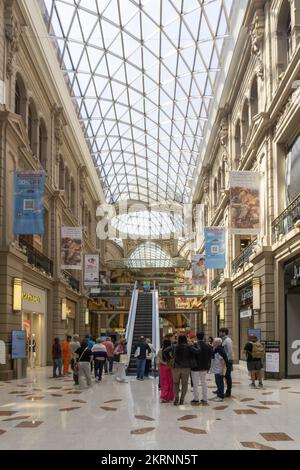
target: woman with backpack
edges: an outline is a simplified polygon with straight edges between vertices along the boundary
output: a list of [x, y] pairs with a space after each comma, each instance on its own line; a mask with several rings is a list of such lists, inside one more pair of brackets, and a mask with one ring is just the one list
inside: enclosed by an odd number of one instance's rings
[[251, 377], [251, 381], [250, 388], [256, 388], [255, 381], [257, 378], [258, 382], [258, 388], [263, 388], [262, 376], [262, 372], [264, 355], [264, 348], [262, 344], [258, 341], [256, 335], [251, 335], [249, 338], [249, 342], [247, 342], [244, 348], [244, 352], [246, 353], [248, 371], [250, 372]]

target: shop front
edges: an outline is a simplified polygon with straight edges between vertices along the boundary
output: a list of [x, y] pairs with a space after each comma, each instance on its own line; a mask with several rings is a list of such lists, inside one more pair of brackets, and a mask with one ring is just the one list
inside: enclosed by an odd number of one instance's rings
[[249, 333], [254, 329], [253, 303], [253, 289], [252, 284], [247, 284], [238, 291], [238, 301], [239, 323], [239, 360], [245, 360], [245, 356], [243, 352], [244, 347], [248, 340]]
[[40, 288], [25, 282], [23, 282], [22, 287], [22, 329], [26, 330], [27, 344], [28, 365], [31, 367], [40, 366], [46, 366], [46, 361], [47, 340], [46, 331], [46, 320], [47, 298], [46, 290]]
[[285, 317], [286, 325], [286, 375], [289, 377], [300, 377], [300, 307], [299, 309], [300, 301], [300, 258], [297, 258], [292, 261], [289, 261], [284, 267], [285, 291], [286, 319]]
[[65, 330], [65, 334], [68, 335], [72, 336], [76, 333], [75, 330], [76, 309], [76, 304], [73, 300], [66, 299], [66, 311]]

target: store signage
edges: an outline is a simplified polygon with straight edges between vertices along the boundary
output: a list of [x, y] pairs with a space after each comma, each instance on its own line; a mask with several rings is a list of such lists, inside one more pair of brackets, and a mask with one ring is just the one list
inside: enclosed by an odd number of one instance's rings
[[24, 330], [13, 330], [12, 333], [12, 359], [21, 359], [26, 358], [26, 331]]
[[251, 303], [253, 298], [253, 290], [252, 286], [247, 286], [242, 289], [241, 289], [239, 294], [240, 296], [240, 303], [242, 304]]
[[288, 294], [286, 297], [286, 307], [287, 329], [287, 372], [288, 376], [300, 376], [300, 328], [299, 305], [299, 294]]
[[22, 289], [22, 310], [25, 311], [41, 313], [46, 313], [46, 291], [26, 283], [27, 282], [23, 282]]
[[273, 373], [277, 373], [279, 372], [279, 368], [280, 346], [280, 342], [278, 341], [266, 341], [265, 344], [265, 371], [268, 372]]
[[36, 303], [40, 303], [41, 300], [39, 296], [33, 295], [27, 292], [23, 292], [22, 295], [22, 299], [26, 300], [30, 302]]
[[253, 309], [249, 308], [245, 310], [241, 310], [240, 313], [240, 318], [242, 318], [251, 317], [252, 315], [252, 310]]

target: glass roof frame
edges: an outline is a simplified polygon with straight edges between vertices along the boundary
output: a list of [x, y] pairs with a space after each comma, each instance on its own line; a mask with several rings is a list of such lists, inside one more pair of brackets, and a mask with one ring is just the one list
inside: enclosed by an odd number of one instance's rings
[[230, 32], [230, 16], [233, 0], [100, 0], [44, 0], [46, 11], [44, 15], [49, 34], [54, 38], [59, 54], [60, 65], [65, 75], [91, 154], [108, 202], [114, 203], [125, 199], [147, 201], [173, 200], [181, 203], [188, 202], [191, 190], [189, 182], [197, 165], [199, 145], [204, 135], [211, 103], [214, 98], [214, 86], [221, 67], [221, 54], [224, 41]]

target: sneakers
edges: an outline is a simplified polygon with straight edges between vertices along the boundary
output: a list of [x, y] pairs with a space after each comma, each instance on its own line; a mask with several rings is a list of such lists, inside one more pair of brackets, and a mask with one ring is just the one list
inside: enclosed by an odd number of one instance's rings
[[226, 391], [225, 393], [225, 397], [231, 397], [231, 391]]
[[223, 398], [216, 396], [218, 397], [214, 397], [212, 400], [216, 402], [223, 402]]
[[258, 385], [258, 388], [263, 388], [263, 384], [261, 381]]
[[249, 387], [252, 388], [256, 388], [256, 386], [254, 382], [253, 382], [251, 383], [250, 383]]
[[199, 400], [193, 400], [189, 403], [194, 406], [199, 405]]
[[216, 394], [219, 392], [216, 390], [211, 393]]
[[208, 405], [208, 401], [204, 400], [202, 400], [200, 401], [201, 405]]
[[178, 400], [174, 400], [173, 404], [174, 406], [178, 406], [179, 403]]

